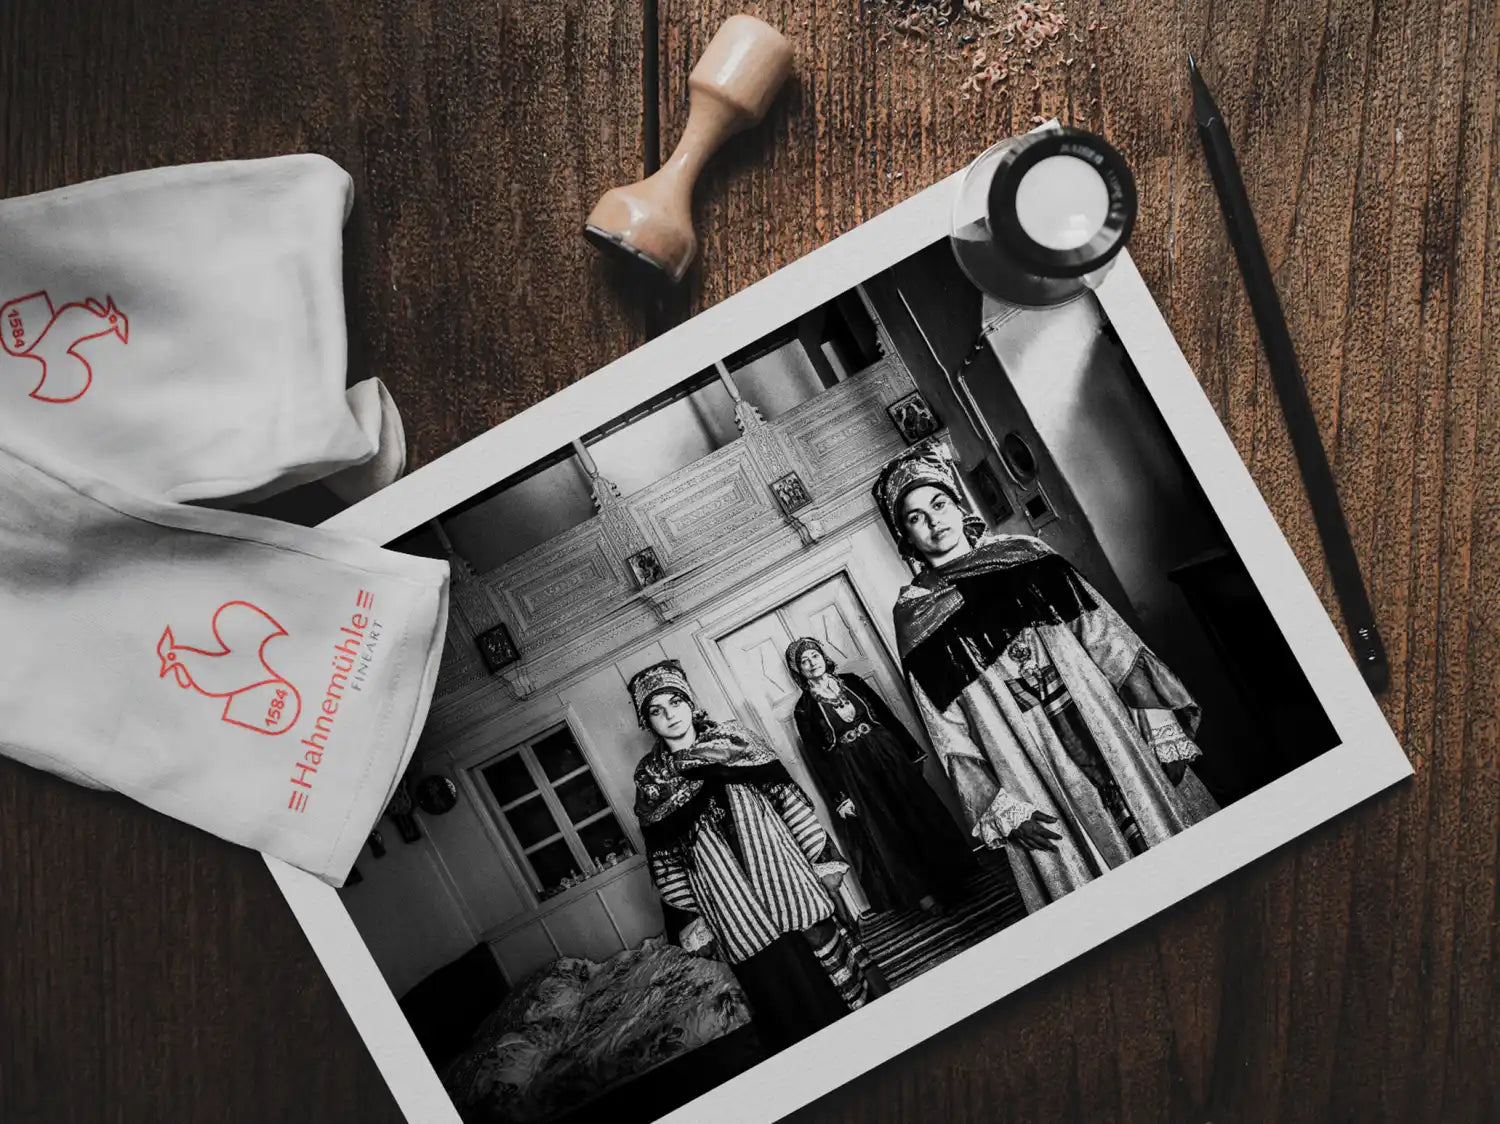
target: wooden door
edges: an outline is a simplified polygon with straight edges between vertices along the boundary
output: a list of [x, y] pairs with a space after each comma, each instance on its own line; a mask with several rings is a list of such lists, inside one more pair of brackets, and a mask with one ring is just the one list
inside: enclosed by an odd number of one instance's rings
[[784, 652], [793, 637], [780, 611], [776, 609], [740, 627], [717, 642], [734, 677], [737, 696], [736, 705], [748, 711], [741, 716], [766, 735], [796, 780], [812, 796], [825, 825], [830, 822], [811, 775], [801, 756], [794, 718], [794, 707], [800, 695], [800, 685], [794, 682], [785, 665]]

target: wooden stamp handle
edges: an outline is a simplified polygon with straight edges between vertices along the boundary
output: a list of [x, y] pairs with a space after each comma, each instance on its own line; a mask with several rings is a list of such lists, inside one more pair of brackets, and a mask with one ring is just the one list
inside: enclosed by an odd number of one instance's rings
[[755, 17], [739, 13], [724, 21], [688, 78], [691, 101], [688, 122], [672, 154], [657, 173], [640, 182], [610, 190], [599, 200], [586, 222], [585, 233], [598, 244], [625, 252], [667, 274], [674, 281], [680, 280], [696, 252], [697, 242], [691, 219], [691, 200], [695, 182], [705, 163], [732, 134], [760, 122], [792, 69], [792, 50], [782, 34]]
[[745, 14], [738, 14], [728, 18], [711, 41], [689, 77], [689, 87], [695, 101], [708, 92], [736, 110], [740, 118], [734, 131], [760, 122], [791, 71], [792, 55], [789, 43], [780, 33], [759, 19]]

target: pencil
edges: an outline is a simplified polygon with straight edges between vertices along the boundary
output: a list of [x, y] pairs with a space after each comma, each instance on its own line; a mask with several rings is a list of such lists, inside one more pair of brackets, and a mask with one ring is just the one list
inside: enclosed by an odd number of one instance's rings
[[1192, 56], [1187, 56], [1196, 125], [1258, 329], [1321, 540], [1330, 573], [1358, 665], [1372, 693], [1384, 692], [1389, 682], [1388, 663], [1324, 447], [1321, 440], [1227, 129]]

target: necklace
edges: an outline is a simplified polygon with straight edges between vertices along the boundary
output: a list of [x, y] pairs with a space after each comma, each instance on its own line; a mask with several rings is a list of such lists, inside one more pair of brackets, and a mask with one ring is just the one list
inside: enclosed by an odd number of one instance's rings
[[809, 689], [817, 697], [829, 702], [836, 702], [845, 696], [845, 690], [843, 685], [835, 676], [825, 675], [819, 679], [809, 683]]
[[853, 698], [837, 677], [826, 674], [822, 679], [808, 686], [814, 696], [833, 708], [843, 722], [851, 722], [856, 716], [858, 711]]

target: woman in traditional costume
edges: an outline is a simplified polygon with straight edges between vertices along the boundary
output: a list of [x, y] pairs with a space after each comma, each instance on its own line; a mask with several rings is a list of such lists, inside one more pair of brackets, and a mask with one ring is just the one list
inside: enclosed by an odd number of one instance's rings
[[887, 990], [867, 953], [837, 922], [830, 890], [847, 870], [847, 864], [832, 859], [828, 838], [809, 801], [766, 741], [734, 721], [715, 722], [696, 707], [686, 675], [677, 660], [665, 660], [636, 674], [628, 685], [640, 724], [656, 733], [657, 741], [635, 769], [636, 813], [646, 842], [650, 875], [662, 899], [670, 933], [685, 949], [726, 960], [744, 989], [763, 1045], [772, 1052], [793, 1044]]
[[876, 502], [917, 577], [900, 593], [894, 612], [898, 651], [922, 720], [978, 840], [1005, 849], [1028, 909], [1035, 910], [1216, 811], [1218, 807], [1188, 765], [1202, 754], [1194, 741], [1200, 710], [1179, 679], [1072, 566], [1037, 537], [988, 533], [972, 510], [945, 446], [931, 442], [912, 448], [885, 466], [874, 487]]
[[807, 762], [828, 807], [838, 816], [847, 853], [872, 909], [879, 912], [920, 904], [929, 909], [949, 898], [976, 865], [962, 831], [921, 774], [926, 752], [876, 692], [859, 676], [839, 673], [823, 644], [811, 636], [795, 639], [785, 652], [786, 665], [803, 688], [793, 715]]

